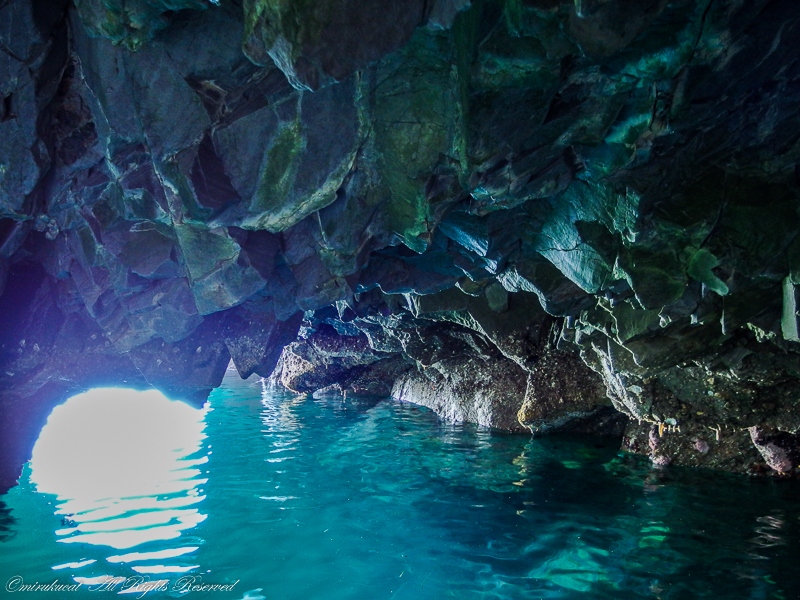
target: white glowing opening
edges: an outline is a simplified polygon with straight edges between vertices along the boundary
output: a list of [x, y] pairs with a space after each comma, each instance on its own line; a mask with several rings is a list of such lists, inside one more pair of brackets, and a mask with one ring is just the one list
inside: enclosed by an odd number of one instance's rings
[[112, 388], [99, 388], [77, 395], [53, 410], [34, 448], [31, 463], [31, 479], [39, 492], [55, 494], [59, 503], [56, 514], [63, 515], [66, 527], [57, 531], [61, 542], [98, 544], [124, 550], [150, 541], [174, 539], [206, 518], [195, 506], [204, 498], [197, 489], [207, 481], [198, 467], [209, 460], [207, 454], [197, 454], [202, 450], [207, 409], [195, 409], [183, 403], [169, 400], [157, 391], [140, 391]]

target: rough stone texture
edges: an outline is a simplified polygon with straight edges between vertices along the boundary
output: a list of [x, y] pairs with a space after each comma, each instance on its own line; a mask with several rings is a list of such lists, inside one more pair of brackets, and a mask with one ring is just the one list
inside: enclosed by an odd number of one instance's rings
[[[710, 467], [743, 472], [761, 473], [765, 470], [784, 474], [796, 472], [797, 460], [793, 458], [796, 434], [800, 428], [797, 420], [798, 356], [786, 349], [756, 339], [755, 335], [748, 331], [739, 333], [717, 348], [718, 355], [710, 356], [707, 349], [690, 363], [677, 366], [648, 368], [637, 365], [626, 351], [609, 342], [604, 350], [596, 346], [586, 352], [585, 358], [604, 378], [609, 396], [617, 409], [631, 417], [623, 447], [673, 464]], [[652, 438], [654, 430], [658, 432], [657, 452]]]
[[240, 376], [245, 379], [256, 373], [263, 374], [272, 372], [278, 363], [283, 348], [295, 339], [301, 322], [301, 316], [298, 312], [286, 321], [278, 320], [273, 311], [254, 302], [253, 306], [245, 304], [234, 310], [226, 312], [223, 318], [223, 339], [233, 362]]
[[364, 368], [387, 359], [390, 355], [371, 349], [365, 336], [340, 336], [330, 325], [322, 325], [319, 329], [304, 339], [298, 340], [285, 347], [281, 356], [280, 366], [272, 376], [288, 389], [297, 392], [312, 392], [336, 384], [342, 384], [347, 379], [354, 377], [353, 371], [362, 372]]
[[513, 362], [499, 355], [485, 360], [462, 356], [443, 360], [421, 371], [410, 371], [398, 378], [392, 390], [392, 397], [398, 400], [410, 402], [431, 408], [444, 419], [459, 422], [470, 422], [485, 426], [517, 431], [524, 430], [516, 418], [525, 394], [526, 382], [526, 373]]
[[782, 475], [791, 474], [798, 465], [800, 457], [800, 436], [792, 435], [774, 430], [770, 431], [760, 427], [752, 427], [748, 429], [752, 441], [756, 448], [763, 458], [769, 468]]
[[605, 430], [612, 431], [619, 428], [613, 416], [621, 417], [618, 412], [605, 410], [611, 407], [600, 379], [583, 364], [574, 352], [561, 351], [544, 343], [537, 353], [537, 361], [529, 373], [525, 397], [517, 416], [519, 422], [535, 434], [557, 431], [590, 431], [599, 432]]
[[730, 471], [753, 474], [765, 473], [768, 469], [751, 440], [747, 431], [723, 427], [719, 432], [690, 422], [680, 425], [680, 432], [673, 426], [630, 420], [625, 430], [622, 443], [622, 450], [648, 456], [655, 466], [671, 466], [712, 467]]
[[75, 3], [87, 30], [92, 36], [102, 36], [116, 43], [124, 43], [128, 48], [136, 49], [149, 40], [160, 30], [168, 26], [173, 12], [189, 9], [201, 10], [210, 6], [204, 0], [77, 0]]
[[307, 393], [331, 387], [344, 391], [390, 391], [395, 398], [429, 407], [446, 420], [468, 422], [511, 431], [528, 430], [535, 434], [553, 431], [576, 431], [621, 435], [626, 417], [612, 409], [600, 377], [582, 363], [576, 353], [553, 347], [559, 334], [552, 319], [539, 309], [531, 311], [523, 296], [500, 317], [483, 294], [473, 298], [460, 292], [445, 292], [418, 298], [411, 316], [399, 315], [386, 318], [365, 315], [344, 322], [340, 313], [322, 310], [306, 317], [304, 338], [286, 347], [272, 379], [290, 390]]
[[[155, 385], [200, 402], [231, 355], [242, 373], [269, 375], [304, 314], [313, 331], [322, 323], [349, 337], [365, 336], [371, 351], [387, 353], [387, 378], [405, 363], [424, 370], [449, 360], [486, 364], [504, 358], [534, 383], [578, 364], [570, 360], [539, 361], [542, 345], [576, 355], [602, 380], [613, 408], [631, 419], [625, 448], [653, 455], [649, 431], [657, 429], [657, 462], [796, 475], [792, 440], [800, 432], [798, 286], [800, 282], [800, 123], [800, 12], [793, 3], [775, 0], [686, 2], [455, 0], [385, 2], [249, 0], [242, 5], [191, 0], [76, 1], [8, 0], [0, 3], [0, 300], [8, 326], [0, 331], [0, 419], [28, 432], [4, 443], [13, 463], [26, 455], [39, 414], [67, 394], [93, 384], [104, 365], [109, 378], [140, 386]], [[592, 393], [564, 376], [570, 414], [590, 413]], [[531, 393], [530, 424], [554, 400]]]
[[424, 0], [409, 0], [387, 4], [379, 0], [359, 0], [308, 2], [295, 2], [287, 0], [248, 0], [244, 3], [245, 21], [244, 52], [257, 64], [276, 64], [297, 89], [315, 89], [339, 80], [374, 61], [405, 43], [417, 26], [423, 22], [425, 6]]

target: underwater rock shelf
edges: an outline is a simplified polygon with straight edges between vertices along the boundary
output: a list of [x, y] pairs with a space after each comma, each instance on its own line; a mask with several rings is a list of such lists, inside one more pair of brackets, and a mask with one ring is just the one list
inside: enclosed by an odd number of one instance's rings
[[800, 9], [791, 1], [435, 0], [289, 2], [281, 0], [132, 0], [8, 1], [0, 3], [0, 391], [0, 488], [13, 485], [48, 412], [68, 395], [101, 384], [157, 389], [199, 404], [218, 385], [231, 358], [242, 376], [258, 373], [303, 393], [329, 387], [387, 395], [427, 405], [448, 418], [536, 434], [564, 430], [616, 433], [627, 451], [649, 455], [653, 462], [785, 475], [796, 474], [800, 455], [800, 333], [798, 328], [800, 136]]

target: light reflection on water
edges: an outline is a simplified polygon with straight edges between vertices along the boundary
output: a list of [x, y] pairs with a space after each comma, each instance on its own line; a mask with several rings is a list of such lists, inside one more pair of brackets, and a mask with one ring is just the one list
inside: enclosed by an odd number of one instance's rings
[[[103, 546], [122, 551], [176, 539], [206, 519], [198, 506], [206, 497], [200, 489], [207, 481], [200, 468], [208, 462], [208, 455], [201, 453], [206, 435], [204, 431], [208, 409], [195, 409], [183, 403], [170, 401], [157, 391], [140, 392], [126, 389], [104, 388], [78, 395], [53, 410], [33, 450], [30, 479], [39, 493], [56, 495], [56, 511], [64, 527], [55, 531], [58, 543], [86, 546]], [[193, 553], [199, 546], [191, 545], [150, 551], [108, 555], [107, 551], [100, 553], [107, 563], [126, 563], [137, 573], [183, 573], [195, 569], [198, 565], [168, 564], [167, 560]], [[96, 561], [88, 558], [53, 566], [54, 570], [79, 569]]]
[[[441, 422], [425, 409], [375, 398], [299, 397], [273, 391], [255, 378], [243, 383], [232, 373], [209, 400], [215, 410], [192, 414], [194, 438], [168, 457], [183, 456], [162, 473], [182, 475], [128, 498], [132, 488], [106, 487], [84, 503], [85, 513], [62, 514], [67, 502], [84, 502], [87, 498], [64, 495], [49, 505], [26, 478], [0, 502], [0, 583], [15, 573], [40, 581], [65, 573], [87, 583], [140, 575], [152, 583], [178, 581], [186, 572], [208, 583], [239, 583], [232, 594], [213, 594], [214, 598], [361, 600], [507, 599], [620, 600], [644, 598], [786, 600], [800, 597], [800, 575], [795, 566], [800, 541], [799, 487], [796, 482], [761, 480], [679, 469], [653, 469], [646, 461], [616, 453], [618, 445], [583, 437], [529, 438]], [[127, 548], [60, 541], [109, 533], [119, 546], [142, 531], [153, 534], [173, 526], [174, 539], [155, 539]], [[113, 465], [94, 469], [136, 469], [116, 459]], [[176, 597], [172, 592], [151, 591], [144, 598]], [[215, 450], [206, 466], [198, 462], [206, 459], [210, 440]], [[31, 478], [41, 486], [38, 465]], [[195, 527], [179, 528], [206, 515]]]

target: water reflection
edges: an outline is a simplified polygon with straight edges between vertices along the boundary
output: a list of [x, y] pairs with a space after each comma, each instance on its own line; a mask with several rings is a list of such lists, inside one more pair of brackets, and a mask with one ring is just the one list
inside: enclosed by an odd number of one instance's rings
[[[214, 445], [212, 485], [197, 482], [208, 440], [184, 445], [202, 449], [179, 462], [179, 467], [194, 473], [170, 495], [149, 494], [101, 501], [89, 514], [58, 514], [66, 523], [57, 527], [52, 497], [32, 493], [28, 468], [19, 486], [3, 498], [18, 522], [10, 526], [16, 535], [0, 543], [0, 576], [43, 582], [70, 576], [87, 585], [126, 580], [178, 584], [186, 570], [210, 583], [239, 583], [231, 598], [302, 600], [554, 599], [629, 600], [645, 598], [679, 600], [686, 598], [774, 600], [800, 598], [796, 551], [800, 544], [797, 482], [745, 478], [678, 469], [654, 469], [648, 460], [618, 453], [618, 442], [571, 436], [536, 438], [507, 435], [440, 422], [432, 413], [412, 405], [342, 396], [297, 397], [272, 391], [256, 380], [239, 381], [233, 372], [213, 395], [206, 431]], [[151, 541], [126, 549], [52, 540], [100, 533], [104, 519], [124, 519], [154, 512], [172, 516], [168, 525], [181, 525], [174, 512], [194, 509], [215, 515], [196, 528], [179, 530], [177, 539]], [[148, 519], [126, 521], [129, 530], [159, 529]], [[143, 598], [177, 597], [171, 592], [147, 592]], [[138, 507], [114, 514], [126, 501]], [[55, 528], [76, 530], [55, 536]], [[98, 531], [77, 530], [92, 523]]]
[[11, 512], [3, 501], [0, 501], [0, 543], [14, 536], [14, 529], [15, 519], [12, 517]]
[[[197, 550], [197, 545], [163, 548], [163, 542], [180, 538], [182, 534], [207, 518], [196, 506], [205, 499], [201, 488], [206, 482], [200, 467], [208, 461], [208, 452], [203, 452], [205, 420], [208, 408], [198, 410], [183, 403], [170, 401], [157, 391], [140, 392], [131, 390], [109, 388], [92, 390], [74, 397], [65, 404], [54, 409], [34, 448], [31, 463], [31, 479], [38, 492], [57, 495], [57, 514], [63, 527], [55, 531], [60, 543], [111, 547], [117, 551], [147, 545], [147, 551], [107, 556], [106, 562], [127, 564], [136, 573], [182, 573], [198, 567], [190, 564], [167, 564], [167, 559], [184, 556]], [[77, 569], [96, 561], [90, 558], [53, 567], [60, 569]]]
[[295, 407], [301, 405], [305, 400], [304, 396], [287, 396], [283, 394], [276, 394], [269, 386], [265, 379], [261, 379], [261, 401], [263, 409], [261, 413], [261, 419], [263, 427], [262, 434], [272, 440], [268, 458], [264, 459], [270, 463], [278, 463], [293, 459], [296, 453], [299, 439], [299, 431], [302, 426], [294, 411]]

